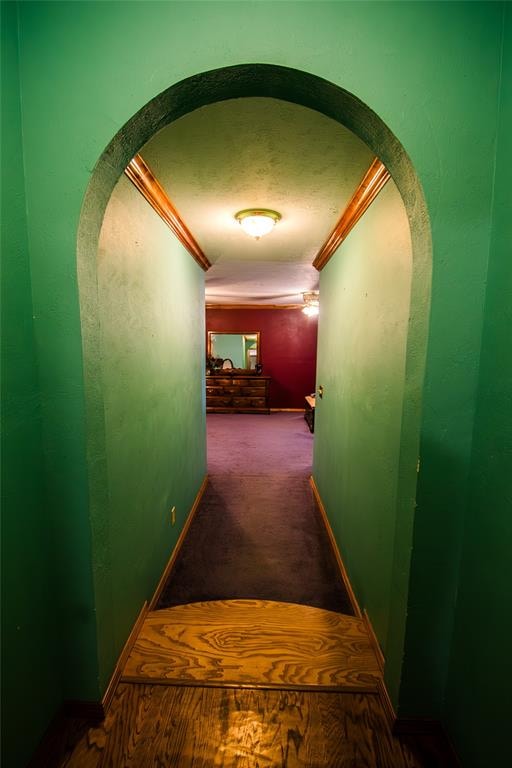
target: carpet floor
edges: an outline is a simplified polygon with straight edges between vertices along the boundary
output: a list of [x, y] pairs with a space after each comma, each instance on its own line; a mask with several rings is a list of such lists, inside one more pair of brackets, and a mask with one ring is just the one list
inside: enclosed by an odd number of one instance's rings
[[338, 571], [334, 555], [308, 481], [311, 470], [313, 439], [301, 414], [281, 414], [262, 415], [208, 414], [208, 463], [209, 483], [157, 607], [162, 608], [200, 601], [234, 599], [258, 599], [297, 603], [353, 615], [353, 611]]

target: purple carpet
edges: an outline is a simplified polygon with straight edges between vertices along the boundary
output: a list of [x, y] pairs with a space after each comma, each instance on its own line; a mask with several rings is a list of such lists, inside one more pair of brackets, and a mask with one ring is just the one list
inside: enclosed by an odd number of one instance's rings
[[312, 465], [313, 436], [310, 432], [301, 413], [274, 413], [270, 415], [252, 414], [208, 414], [207, 422], [208, 474], [213, 475], [240, 474], [265, 475], [278, 473], [293, 474], [310, 477]]
[[353, 613], [320, 515], [316, 506], [308, 480], [311, 470], [313, 439], [301, 414], [280, 413], [268, 415], [211, 414], [207, 416], [209, 484], [158, 604], [158, 608], [200, 601], [222, 599], [263, 599], [304, 604], [349, 614]]

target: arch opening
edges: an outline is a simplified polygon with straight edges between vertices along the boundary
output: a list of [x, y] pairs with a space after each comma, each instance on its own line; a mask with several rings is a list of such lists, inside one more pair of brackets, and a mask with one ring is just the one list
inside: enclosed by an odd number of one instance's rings
[[[107, 423], [109, 405], [104, 396], [103, 345], [98, 278], [98, 251], [105, 212], [125, 167], [134, 155], [163, 127], [198, 108], [224, 100], [252, 96], [270, 97], [292, 102], [320, 112], [342, 124], [358, 136], [387, 167], [401, 198], [409, 224], [412, 264], [400, 424], [395, 517], [392, 523], [396, 531], [400, 529], [400, 546], [394, 537], [392, 572], [387, 574], [393, 587], [400, 595], [400, 601], [389, 609], [389, 623], [393, 636], [389, 641], [387, 680], [394, 702], [398, 701], [400, 674], [406, 616], [409, 547], [405, 544], [412, 541], [417, 458], [420, 433], [421, 396], [424, 375], [430, 300], [431, 242], [427, 209], [419, 181], [408, 157], [398, 140], [374, 112], [353, 95], [336, 85], [311, 74], [274, 65], [246, 64], [202, 73], [172, 86], [145, 105], [115, 136], [99, 159], [86, 192], [78, 230], [77, 252], [87, 417], [89, 478], [93, 553], [102, 575], [95, 575], [97, 599], [102, 605], [97, 612], [98, 636], [112, 609], [112, 596], [105, 584], [105, 572], [115, 567], [107, 564], [117, 557], [103, 516], [111, 501], [108, 455], [115, 437]], [[132, 619], [128, 610], [119, 623], [119, 634], [108, 637], [99, 674], [105, 685]], [[143, 589], [149, 589], [155, 574], [148, 574]], [[185, 491], [183, 505], [191, 502]]]

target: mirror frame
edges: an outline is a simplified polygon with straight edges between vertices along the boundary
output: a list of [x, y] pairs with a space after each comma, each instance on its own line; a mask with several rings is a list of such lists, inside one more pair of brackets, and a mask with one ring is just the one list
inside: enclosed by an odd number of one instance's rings
[[[212, 336], [219, 335], [255, 336], [256, 336], [257, 346], [257, 353], [255, 365], [261, 363], [261, 340], [259, 331], [235, 331], [213, 330], [208, 330], [208, 336], [207, 353], [208, 357], [212, 357]], [[244, 368], [243, 370], [250, 371], [250, 368]]]

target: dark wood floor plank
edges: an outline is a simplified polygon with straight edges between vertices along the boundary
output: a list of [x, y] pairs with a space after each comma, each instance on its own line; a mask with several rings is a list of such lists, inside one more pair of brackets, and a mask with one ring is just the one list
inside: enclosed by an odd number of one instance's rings
[[413, 753], [403, 749], [399, 740], [390, 733], [386, 716], [377, 695], [302, 691], [290, 691], [126, 684], [120, 684], [108, 716], [103, 725], [90, 729], [77, 745], [72, 755], [61, 762], [58, 768], [185, 768], [428, 768], [430, 764], [419, 761]]

